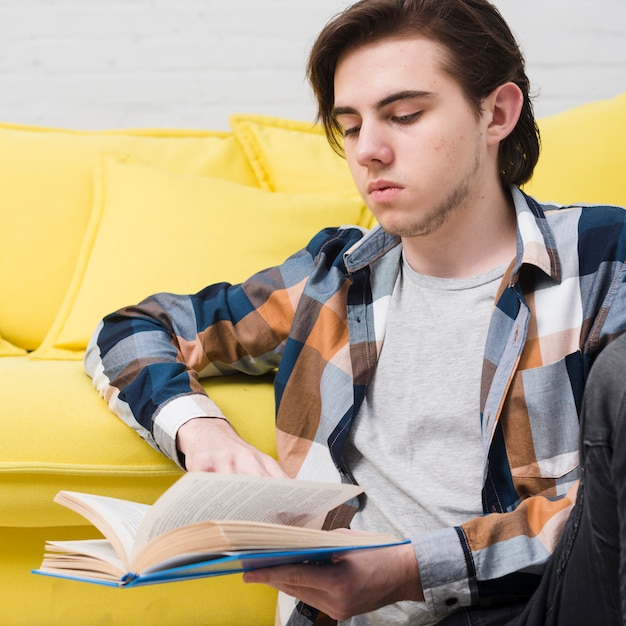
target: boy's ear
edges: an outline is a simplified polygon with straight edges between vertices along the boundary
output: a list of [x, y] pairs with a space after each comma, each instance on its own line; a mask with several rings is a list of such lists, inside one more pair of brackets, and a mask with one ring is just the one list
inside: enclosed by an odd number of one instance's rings
[[483, 113], [488, 116], [489, 122], [487, 128], [487, 132], [489, 143], [499, 143], [509, 135], [515, 127], [519, 119], [523, 104], [523, 94], [520, 88], [514, 83], [508, 82], [498, 87], [487, 97], [483, 103]]

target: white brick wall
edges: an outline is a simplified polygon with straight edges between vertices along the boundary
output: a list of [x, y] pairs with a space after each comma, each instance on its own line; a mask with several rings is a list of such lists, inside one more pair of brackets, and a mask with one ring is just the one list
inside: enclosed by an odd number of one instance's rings
[[610, 97], [626, 91], [626, 0], [494, 0], [496, 4], [516, 35], [526, 57], [528, 74], [538, 95], [535, 106], [537, 115], [548, 115], [596, 99]]
[[[0, 0], [0, 121], [85, 128], [105, 128], [143, 126], [227, 128], [230, 112], [262, 113], [302, 119], [313, 119], [313, 103], [303, 75], [307, 52], [316, 34], [328, 18], [348, 4], [347, 0]], [[527, 56], [529, 73], [541, 95], [536, 105], [537, 115], [546, 115], [581, 103], [626, 91], [626, 0], [494, 0], [517, 35]]]

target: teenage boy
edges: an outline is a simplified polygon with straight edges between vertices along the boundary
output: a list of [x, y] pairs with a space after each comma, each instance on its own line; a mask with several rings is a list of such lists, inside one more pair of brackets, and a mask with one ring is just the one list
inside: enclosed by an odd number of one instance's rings
[[[326, 229], [280, 267], [262, 271], [240, 286], [215, 285], [194, 296], [161, 295], [107, 317], [96, 331], [86, 358], [87, 370], [116, 412], [167, 455], [192, 470], [358, 481], [367, 492], [357, 513], [347, 507], [332, 517], [332, 525], [392, 533], [412, 539], [412, 545], [348, 555], [329, 565], [288, 566], [246, 573], [246, 581], [267, 583], [300, 600], [288, 623], [307, 624], [321, 611], [352, 624], [504, 624], [516, 616], [526, 624], [621, 624], [619, 506], [623, 507], [624, 477], [612, 455], [622, 428], [625, 341], [615, 341], [602, 360], [585, 417], [585, 444], [597, 453], [580, 489], [579, 425], [584, 387], [597, 356], [626, 329], [625, 212], [620, 208], [542, 206], [518, 189], [531, 176], [540, 149], [522, 55], [507, 25], [488, 0], [364, 0], [345, 10], [325, 27], [312, 49], [308, 71], [329, 141], [344, 152], [357, 187], [381, 226], [366, 234], [355, 228]], [[276, 369], [278, 463], [243, 442], [197, 383], [197, 373], [211, 365], [211, 371], [258, 374]]]

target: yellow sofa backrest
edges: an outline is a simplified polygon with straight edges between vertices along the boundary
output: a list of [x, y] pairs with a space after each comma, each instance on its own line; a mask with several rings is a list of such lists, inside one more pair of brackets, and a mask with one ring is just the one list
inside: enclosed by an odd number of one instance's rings
[[129, 155], [175, 171], [217, 176], [255, 185], [255, 178], [236, 140], [228, 133], [167, 131], [139, 131], [87, 132], [8, 125], [0, 125], [0, 274], [0, 334], [17, 346], [33, 350], [40, 344], [56, 315], [69, 285], [92, 209], [93, 172], [103, 152]]
[[542, 141], [542, 150], [533, 178], [525, 187], [526, 191], [541, 201], [565, 204], [576, 203], [609, 204], [626, 206], [626, 93], [613, 98], [594, 102], [551, 116], [538, 120]]
[[[222, 270], [221, 278], [237, 280], [269, 263], [280, 263], [323, 226], [350, 222], [367, 223], [369, 219], [340, 160], [331, 152], [319, 130], [299, 122], [283, 121], [289, 129], [289, 143], [281, 120], [241, 115], [237, 132], [142, 130], [90, 132], [8, 125], [0, 126], [0, 356], [38, 349], [38, 357], [61, 357], [84, 348], [87, 327], [91, 332], [101, 317], [121, 305], [135, 302], [155, 290], [194, 291], [217, 279], [216, 270]], [[272, 186], [258, 165], [263, 161], [290, 164], [292, 172]], [[320, 184], [299, 182], [299, 173], [317, 172], [339, 171], [335, 177], [319, 176]], [[268, 237], [270, 229], [279, 229], [272, 243]], [[255, 139], [258, 131], [268, 145]]]

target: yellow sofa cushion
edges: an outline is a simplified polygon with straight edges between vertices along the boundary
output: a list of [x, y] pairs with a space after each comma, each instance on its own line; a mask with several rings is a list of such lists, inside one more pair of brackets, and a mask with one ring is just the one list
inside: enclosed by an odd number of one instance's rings
[[533, 178], [525, 187], [526, 191], [541, 201], [555, 202], [564, 204], [584, 202], [589, 203], [604, 203], [626, 206], [626, 178], [624, 171], [626, 160], [626, 93], [613, 98], [594, 102], [551, 116], [543, 118], [538, 121], [542, 139], [542, 150]]
[[[92, 492], [143, 502], [151, 503], [180, 476], [182, 470], [155, 450], [110, 412], [105, 402], [93, 388], [79, 361], [38, 361], [23, 357], [5, 357], [0, 359], [0, 413], [6, 422], [0, 442], [0, 527], [64, 526], [85, 524], [83, 518], [51, 501], [60, 489]], [[203, 379], [203, 386], [222, 409], [241, 436], [266, 453], [276, 457], [274, 427], [274, 397], [271, 377], [234, 377]]]
[[0, 125], [0, 248], [0, 331], [13, 345], [31, 350], [40, 344], [56, 314], [70, 282], [91, 211], [93, 170], [103, 151], [115, 151], [137, 157], [176, 171], [207, 175], [253, 185], [256, 181], [248, 162], [232, 134], [208, 131], [142, 130], [89, 132], [7, 125]]
[[[360, 197], [345, 160], [331, 149], [320, 126], [308, 122], [260, 115], [237, 114], [229, 116], [230, 127], [248, 158], [260, 186], [268, 190], [284, 192], [299, 192], [343, 194], [354, 197]], [[372, 214], [365, 208], [367, 219], [363, 224], [370, 228], [375, 222]]]
[[312, 123], [262, 115], [252, 115], [236, 114], [229, 117], [230, 126], [249, 160], [260, 186], [271, 191], [277, 191], [358, 195], [346, 162], [331, 149], [320, 127]]
[[97, 323], [105, 315], [123, 306], [138, 302], [150, 294], [162, 291], [193, 293], [214, 282], [224, 281], [239, 282], [257, 271], [281, 262], [305, 245], [314, 234], [326, 226], [358, 223], [362, 219], [363, 207], [357, 199], [337, 196], [288, 194], [275, 193], [218, 179], [171, 172], [142, 163], [122, 161], [113, 157], [104, 157], [96, 175], [94, 207], [74, 275], [59, 313], [42, 345], [32, 356], [39, 358], [80, 358]]
[[26, 354], [26, 352], [24, 349], [16, 347], [5, 339], [0, 334], [0, 357], [7, 356], [14, 356]]
[[358, 195], [346, 162], [331, 149], [320, 126], [312, 123], [260, 115], [235, 114], [230, 116], [229, 121], [232, 130], [248, 159], [260, 186], [267, 190], [285, 192], [331, 193], [335, 194]]

